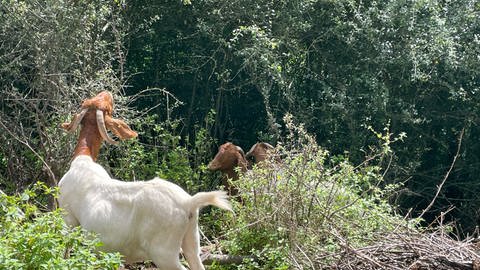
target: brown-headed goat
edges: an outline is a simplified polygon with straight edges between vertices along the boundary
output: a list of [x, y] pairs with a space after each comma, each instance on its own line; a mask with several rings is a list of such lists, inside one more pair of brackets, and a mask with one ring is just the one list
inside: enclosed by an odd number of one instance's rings
[[255, 144], [254, 144], [245, 156], [248, 161], [251, 158], [253, 158], [253, 162], [256, 164], [262, 162], [268, 158], [268, 154], [275, 148], [273, 146], [267, 143], [263, 142], [259, 142]]
[[62, 125], [67, 131], [74, 131], [80, 123], [82, 126], [70, 168], [59, 183], [59, 206], [65, 210], [65, 221], [70, 226], [82, 226], [85, 230], [97, 232], [104, 245], [102, 249], [106, 251], [119, 251], [128, 262], [151, 260], [162, 270], [187, 270], [179, 261], [179, 255], [181, 248], [191, 270], [203, 270], [204, 267], [199, 256], [200, 251], [198, 227], [198, 212], [201, 207], [211, 205], [231, 210], [225, 191], [199, 192], [192, 197], [176, 184], [158, 178], [148, 181], [126, 182], [112, 179], [104, 168], [95, 162], [102, 142], [117, 143], [107, 135], [107, 128], [121, 139], [137, 137], [137, 133], [131, 130], [125, 122], [112, 118], [113, 98], [109, 92], [103, 92], [82, 103], [82, 111], [74, 117], [73, 121]]
[[220, 146], [218, 151], [214, 158], [208, 165], [208, 169], [215, 171], [221, 171], [224, 175], [222, 178], [222, 183], [230, 195], [236, 195], [238, 192], [236, 188], [230, 185], [229, 180], [230, 179], [233, 181], [238, 180], [239, 177], [236, 168], [239, 167], [241, 172], [245, 172], [247, 169], [247, 161], [245, 157], [244, 151], [239, 147], [230, 142], [227, 142]]

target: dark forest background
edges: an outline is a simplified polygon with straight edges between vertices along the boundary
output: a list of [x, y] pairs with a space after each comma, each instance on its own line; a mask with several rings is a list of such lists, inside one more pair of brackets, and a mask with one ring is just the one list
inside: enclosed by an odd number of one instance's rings
[[[378, 145], [388, 141], [388, 155], [380, 162], [384, 172], [384, 184], [394, 183], [403, 185], [390, 200], [405, 215], [418, 216], [434, 198], [443, 180], [444, 184], [425, 218], [428, 223], [444, 212], [447, 220], [456, 221], [460, 234], [473, 233], [478, 225], [480, 200], [480, 2], [473, 0], [389, 0], [385, 1], [357, 0], [262, 0], [227, 1], [209, 0], [143, 1], [26, 1], [0, 0], [0, 188], [9, 194], [40, 180], [53, 187], [67, 169], [74, 138], [63, 133], [57, 126], [75, 112], [83, 99], [103, 90], [113, 91], [117, 101], [117, 113], [128, 120], [140, 133], [139, 141], [114, 148], [106, 149], [101, 159], [119, 177], [151, 177], [156, 174], [171, 178], [199, 180], [216, 176], [202, 169], [223, 142], [230, 141], [247, 150], [259, 140], [276, 145], [285, 135], [284, 115], [290, 113], [331, 154], [360, 165]], [[177, 172], [174, 164], [185, 164]], [[185, 183], [198, 187], [200, 183]], [[392, 142], [398, 135], [403, 139]]]

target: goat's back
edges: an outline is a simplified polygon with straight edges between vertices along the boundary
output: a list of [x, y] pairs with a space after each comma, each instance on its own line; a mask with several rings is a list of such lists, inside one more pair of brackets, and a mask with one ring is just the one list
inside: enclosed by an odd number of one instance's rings
[[150, 249], [150, 245], [154, 244], [158, 241], [143, 241], [147, 239], [162, 238], [163, 244], [180, 249], [180, 244], [189, 219], [192, 215], [189, 210], [189, 203], [191, 196], [178, 186], [167, 181], [157, 178], [149, 181], [125, 182], [112, 179], [102, 167], [84, 156], [79, 156], [73, 161], [70, 169], [61, 180], [59, 184], [60, 189], [59, 200], [60, 206], [78, 222], [69, 225], [81, 225], [84, 229], [98, 233], [106, 251], [119, 251], [131, 261], [146, 259], [145, 251]]
[[198, 221], [198, 209], [207, 205], [214, 205], [231, 211], [225, 192], [220, 191], [206, 192], [201, 192], [191, 196], [176, 184], [157, 178], [149, 181], [127, 182], [112, 179], [102, 167], [87, 156], [78, 156], [73, 161], [69, 170], [61, 180], [59, 184], [60, 189], [59, 200], [60, 207], [64, 208], [67, 213], [67, 223], [70, 219], [70, 225], [81, 225], [84, 229], [98, 233], [106, 251], [118, 251], [124, 255], [127, 261], [136, 261], [149, 259], [148, 251], [161, 249], [163, 247], [173, 250], [179, 251], [185, 233], [190, 223]]

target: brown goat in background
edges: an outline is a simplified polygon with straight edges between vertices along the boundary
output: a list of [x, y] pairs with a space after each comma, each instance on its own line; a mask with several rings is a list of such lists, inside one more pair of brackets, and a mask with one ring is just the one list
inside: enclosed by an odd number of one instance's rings
[[208, 169], [214, 171], [221, 171], [224, 175], [222, 179], [222, 183], [230, 195], [238, 195], [238, 190], [229, 184], [229, 179], [236, 181], [239, 177], [238, 173], [235, 170], [235, 168], [240, 167], [240, 172], [246, 172], [248, 163], [245, 157], [244, 151], [239, 147], [230, 142], [227, 142], [219, 147], [218, 152], [212, 161], [208, 165]]
[[246, 159], [253, 158], [253, 163], [257, 164], [267, 159], [268, 157], [269, 152], [271, 152], [274, 148], [273, 146], [267, 143], [263, 142], [259, 142], [255, 144], [251, 147], [251, 149], [247, 152], [246, 156]]

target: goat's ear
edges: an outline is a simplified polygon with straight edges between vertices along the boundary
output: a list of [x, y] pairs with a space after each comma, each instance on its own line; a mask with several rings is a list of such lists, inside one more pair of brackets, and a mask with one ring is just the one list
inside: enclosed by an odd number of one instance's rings
[[83, 109], [81, 112], [75, 115], [70, 123], [68, 123], [66, 122], [61, 124], [61, 127], [67, 131], [67, 132], [71, 132], [75, 131], [85, 115], [88, 110], [89, 109]]
[[69, 123], [65, 122], [65, 123], [60, 124], [60, 127], [66, 130], [66, 131], [70, 131], [71, 129], [71, 124], [73, 123]]
[[[242, 172], [245, 172], [247, 169], [248, 165], [248, 161], [247, 161], [243, 152], [240, 147], [240, 150], [235, 153], [235, 154], [237, 161], [237, 166], [239, 166], [240, 167]], [[237, 145], [237, 151], [239, 147]]]
[[108, 115], [105, 115], [105, 124], [107, 128], [108, 129], [114, 133], [117, 137], [123, 140], [125, 139], [134, 138], [138, 136], [138, 135], [135, 131], [131, 130], [129, 126], [123, 121], [118, 119], [115, 119]]

